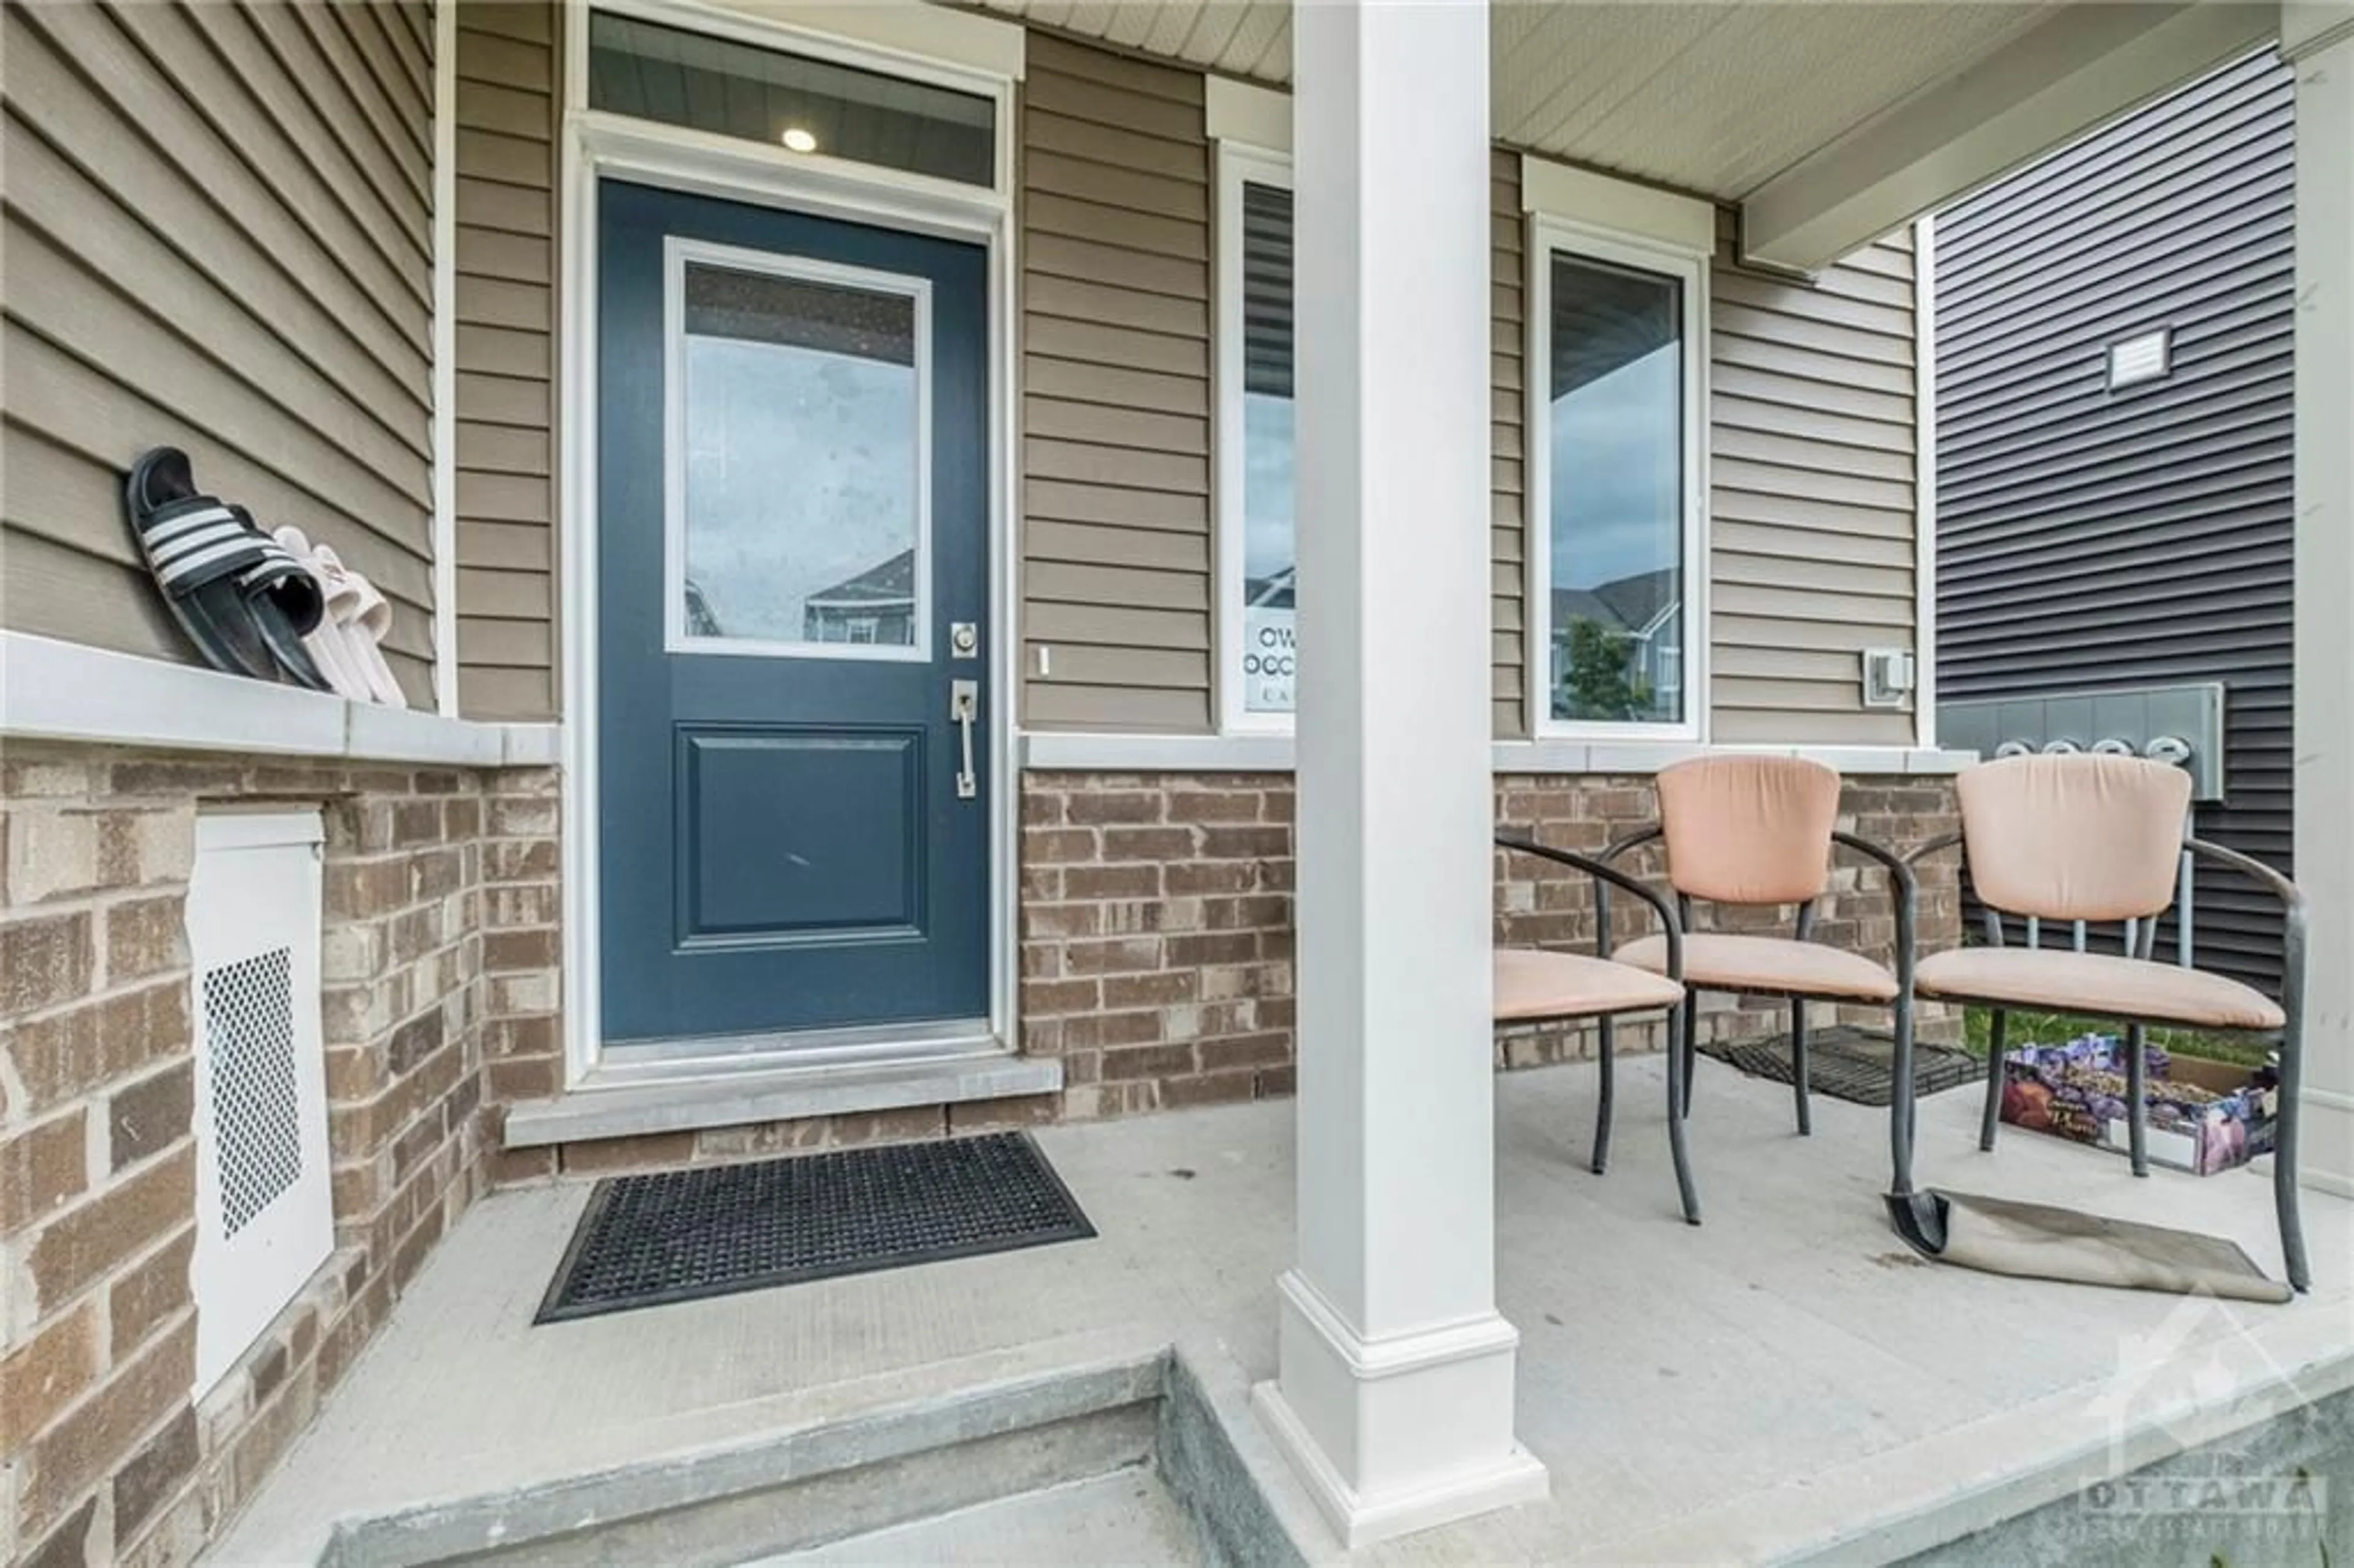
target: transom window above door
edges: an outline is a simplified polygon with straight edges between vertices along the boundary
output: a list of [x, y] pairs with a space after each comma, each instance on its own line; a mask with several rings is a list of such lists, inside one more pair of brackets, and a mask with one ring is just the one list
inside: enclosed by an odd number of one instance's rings
[[590, 108], [815, 155], [982, 187], [997, 183], [997, 104], [988, 97], [599, 10], [589, 17], [588, 101]]

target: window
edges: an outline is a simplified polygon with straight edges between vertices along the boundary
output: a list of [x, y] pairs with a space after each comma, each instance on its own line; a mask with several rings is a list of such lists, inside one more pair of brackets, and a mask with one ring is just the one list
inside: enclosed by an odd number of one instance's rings
[[756, 143], [971, 185], [991, 185], [995, 180], [996, 105], [988, 98], [599, 11], [589, 16], [589, 107]]
[[668, 302], [667, 647], [678, 652], [924, 659], [928, 575], [928, 291], [924, 281], [672, 238], [666, 242]]
[[1228, 729], [1287, 728], [1294, 707], [1295, 605], [1292, 195], [1288, 164], [1273, 155], [1225, 144], [1220, 151], [1221, 187], [1219, 321], [1220, 420], [1218, 496], [1224, 712]]
[[1529, 420], [1532, 656], [1541, 675], [1533, 705], [1538, 733], [1591, 732], [1697, 736], [1698, 703], [1684, 671], [1699, 668], [1701, 362], [1704, 278], [1699, 258], [1538, 224], [1532, 248], [1533, 367]]

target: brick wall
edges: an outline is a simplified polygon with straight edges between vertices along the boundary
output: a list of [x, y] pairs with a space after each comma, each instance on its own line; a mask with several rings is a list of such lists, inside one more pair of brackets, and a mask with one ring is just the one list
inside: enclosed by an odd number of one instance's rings
[[[255, 1488], [366, 1343], [448, 1225], [486, 1185], [485, 1050], [514, 1036], [554, 1033], [553, 945], [514, 937], [553, 906], [553, 774], [264, 763], [12, 745], [0, 769], [0, 1430], [7, 1433], [0, 1554], [34, 1564], [185, 1563]], [[195, 1315], [187, 1275], [195, 1227], [194, 1024], [183, 909], [200, 804], [237, 800], [324, 807], [323, 1000], [337, 1251], [221, 1383], [193, 1403]]]
[[[1292, 782], [1289, 775], [1131, 775], [1031, 772], [1023, 781], [1021, 1049], [1062, 1057], [1066, 1074], [1060, 1115], [1085, 1118], [1289, 1094], [1293, 1084]], [[1654, 794], [1648, 778], [1558, 776], [1499, 779], [1497, 819], [1563, 847], [1592, 852], [1654, 820]], [[1595, 913], [1589, 881], [1577, 873], [1528, 857], [1497, 855], [1496, 938], [1501, 943], [1592, 948]], [[1848, 783], [1840, 825], [1906, 849], [1953, 826], [1951, 787], [1940, 779], [1862, 779]], [[1890, 960], [1895, 929], [1882, 873], [1856, 866], [1843, 852], [1817, 914], [1816, 936]], [[1594, 1049], [1592, 1027], [1526, 1026], [1499, 1033], [1499, 1065], [1517, 1067], [1585, 1056]], [[1951, 856], [1923, 868], [1919, 936], [1925, 951], [1957, 941], [1960, 915]], [[1703, 998], [1703, 1038], [1742, 1038], [1776, 1031], [1787, 1016], [1782, 1004]], [[1792, 911], [1702, 911], [1702, 928], [1755, 927], [1792, 918]], [[1656, 1049], [1665, 1037], [1661, 1024], [1632, 1021], [1617, 1030], [1621, 1049]], [[1623, 938], [1647, 930], [1644, 910], [1621, 897], [1613, 907]], [[1951, 1037], [1957, 1026], [1940, 1011], [1924, 1009], [1924, 1038]], [[1884, 1010], [1854, 1010], [1837, 1016], [1884, 1024]], [[1656, 871], [1651, 849], [1629, 863]]]
[[[0, 779], [0, 1425], [8, 1435], [0, 1551], [28, 1563], [185, 1563], [249, 1497], [363, 1348], [444, 1231], [492, 1181], [731, 1159], [1282, 1095], [1293, 1087], [1292, 789], [1288, 776], [1030, 774], [1023, 781], [1021, 1046], [1064, 1061], [1060, 1095], [497, 1152], [500, 1107], [560, 1088], [558, 793], [555, 773], [279, 764], [12, 745]], [[186, 1275], [194, 1228], [193, 1024], [183, 909], [198, 809], [229, 800], [324, 806], [324, 1014], [337, 1252], [225, 1381], [192, 1404], [194, 1315]], [[1651, 787], [1641, 778], [1515, 778], [1499, 781], [1498, 819], [1590, 850], [1651, 818]], [[1498, 857], [1497, 937], [1538, 945], [1590, 944], [1594, 909], [1583, 878], [1518, 857]], [[1865, 779], [1849, 785], [1843, 817], [1857, 832], [1906, 846], [1948, 827], [1951, 789], [1940, 782]], [[1819, 934], [1884, 956], [1894, 932], [1876, 874], [1842, 865], [1820, 906]], [[1588, 1054], [1590, 1030], [1524, 1029], [1499, 1036], [1499, 1065], [1520, 1066]], [[1925, 873], [1922, 939], [1932, 948], [1956, 939], [1960, 909], [1949, 863]], [[1719, 1035], [1778, 1028], [1780, 1010], [1712, 1004], [1707, 1029]], [[1656, 1027], [1631, 1023], [1620, 1036], [1629, 1049], [1658, 1044]]]
[[1023, 777], [1021, 887], [1021, 1050], [1060, 1057], [1065, 1067], [1064, 1115], [1083, 1118], [1257, 1098], [1293, 1089], [1292, 782], [1288, 775], [1150, 775], [1028, 773]]

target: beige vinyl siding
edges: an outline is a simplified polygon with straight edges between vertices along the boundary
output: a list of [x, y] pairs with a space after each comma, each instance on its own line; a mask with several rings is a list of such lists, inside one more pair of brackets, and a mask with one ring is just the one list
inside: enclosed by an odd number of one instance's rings
[[1735, 270], [1729, 216], [1712, 280], [1711, 407], [1711, 737], [1725, 743], [1911, 744], [1915, 721], [1910, 710], [1867, 710], [1861, 705], [1860, 654], [1864, 648], [1915, 644], [1916, 534], [1914, 277], [1909, 236], [1880, 242], [1806, 285]]
[[1495, 734], [1502, 737], [1527, 734], [1525, 606], [1526, 570], [1525, 480], [1525, 224], [1522, 210], [1519, 155], [1498, 148], [1491, 152], [1492, 306], [1491, 517], [1493, 556], [1491, 620]]
[[[1024, 722], [1034, 726], [1198, 734], [1213, 727], [1210, 326], [1211, 191], [1201, 76], [1033, 33], [1022, 95], [1020, 136], [1021, 330], [1021, 581]], [[1036, 674], [1041, 649], [1051, 660], [1049, 675]]]
[[539, 718], [557, 713], [554, 408], [556, 92], [559, 71], [557, 7], [531, 0], [472, 0], [460, 9], [457, 45], [457, 630], [461, 712], [472, 718]]
[[431, 24], [428, 5], [154, 5], [7, 6], [0, 43], [6, 106], [0, 152], [5, 184], [0, 527], [5, 581], [0, 620], [9, 628], [167, 659], [194, 659], [157, 598], [121, 516], [121, 472], [141, 450], [166, 443], [188, 450], [202, 488], [249, 506], [266, 527], [291, 523], [328, 544], [383, 589], [395, 609], [387, 652], [412, 702], [430, 703]]
[[[1213, 192], [1198, 76], [1034, 33], [1021, 129], [1023, 717], [1031, 726], [1201, 733], [1214, 728], [1214, 619], [1235, 609], [1216, 602], [1210, 493]], [[1729, 214], [1712, 284], [1711, 722], [1712, 737], [1730, 743], [1909, 744], [1912, 714], [1861, 707], [1859, 652], [1866, 647], [1914, 645], [1914, 549], [1912, 257], [1902, 237], [1856, 256], [1810, 285], [1758, 277], [1733, 267]], [[1491, 470], [1493, 719], [1498, 736], [1526, 734], [1525, 251], [1517, 154], [1497, 149], [1491, 163]]]

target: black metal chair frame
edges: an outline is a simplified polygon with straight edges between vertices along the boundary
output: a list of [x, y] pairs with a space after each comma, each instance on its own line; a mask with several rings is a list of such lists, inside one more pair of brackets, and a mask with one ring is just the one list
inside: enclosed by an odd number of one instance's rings
[[[1595, 882], [1597, 959], [1611, 958], [1610, 890], [1615, 886], [1647, 904], [1660, 920], [1667, 948], [1667, 977], [1681, 984], [1683, 967], [1683, 931], [1676, 913], [1665, 897], [1629, 874], [1590, 856], [1539, 843], [1533, 836], [1498, 832], [1493, 841], [1500, 849], [1531, 854], [1585, 873]], [[1688, 1054], [1681, 1049], [1674, 1033], [1685, 1008], [1670, 1008], [1667, 1097], [1670, 1141], [1681, 1201], [1687, 1223], [1699, 1224], [1700, 1212], [1682, 1123], [1690, 1097], [1685, 1077], [1690, 1066]], [[1606, 1169], [1614, 1102], [1613, 1025], [1616, 1013], [1575, 1014], [1596, 1022], [1598, 1039], [1598, 1099], [1590, 1169], [1598, 1175]]]
[[[1892, 1092], [1891, 1154], [1899, 1171], [1910, 1171], [1913, 1128], [1910, 1092], [1914, 1021], [1913, 970], [1916, 954], [1917, 882], [1908, 858], [1854, 833], [1834, 830], [1831, 842], [1860, 853], [1886, 870], [1894, 907], [1897, 996], [1891, 1004], [1895, 1042], [1893, 1066], [1908, 1087], [1905, 1093]], [[1810, 1001], [1846, 1001], [1853, 999], [1812, 992], [1744, 992], [1785, 997], [1790, 1001], [1795, 1122], [1800, 1136], [1811, 1136], [1806, 1004]], [[1681, 1112], [1688, 1117], [1697, 1065], [1698, 998], [1702, 988], [1686, 981], [1679, 1044], [1670, 1046], [1681, 1055], [1681, 1071], [1670, 1075], [1681, 1083]], [[1662, 825], [1654, 823], [1611, 843], [1599, 858], [1613, 866], [1621, 856], [1665, 836]], [[1809, 939], [1815, 916], [1814, 899], [1798, 904], [1794, 923], [1795, 939]], [[1689, 932], [1693, 901], [1687, 894], [1675, 895], [1679, 922]], [[1600, 912], [1606, 927], [1606, 893]]]
[[[2182, 846], [2193, 854], [2242, 873], [2271, 893], [2284, 907], [2283, 969], [2277, 1125], [2273, 1158], [2275, 1209], [2286, 1269], [2293, 1288], [2304, 1293], [2311, 1282], [2299, 1215], [2296, 1177], [2298, 1097], [2302, 1079], [2303, 1000], [2307, 922], [2306, 899], [2294, 883], [2251, 856], [2187, 835]], [[2129, 1162], [2135, 1177], [2147, 1177], [2145, 1038], [2148, 1026], [2181, 1026], [2177, 1020], [2133, 1017], [2083, 1006], [2065, 1010], [2121, 1023], [2126, 1031]], [[1990, 1008], [1987, 1090], [1981, 1115], [1980, 1150], [1994, 1150], [2003, 1085], [2002, 1059], [2008, 1012], [2013, 1004], [1996, 999], [1941, 992], [1938, 999]], [[1893, 1197], [1911, 1195], [1910, 1141], [1896, 1144]], [[2151, 959], [2158, 915], [2141, 920], [2133, 939], [2133, 958]], [[1988, 946], [2004, 947], [2003, 913], [1981, 900], [1982, 924]], [[1961, 832], [1948, 832], [1924, 843], [1904, 859], [1914, 862], [1964, 842]], [[1909, 1049], [1901, 1079], [1910, 1117]], [[2261, 1035], [2269, 1032], [2236, 1031]]]

